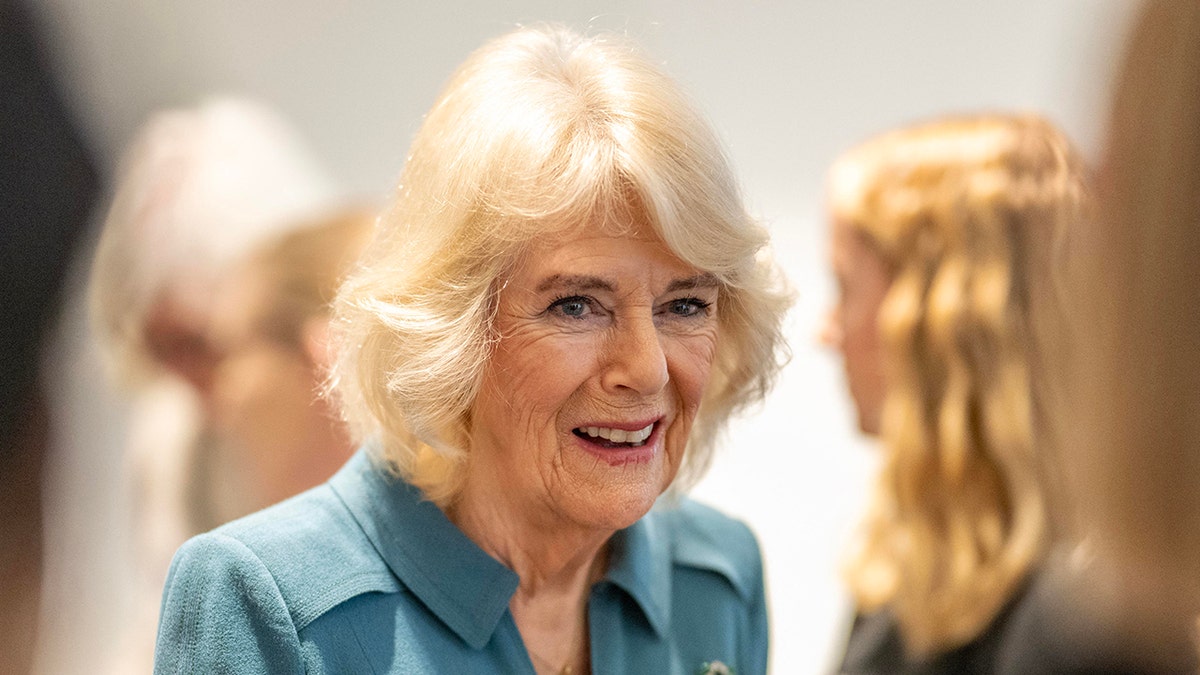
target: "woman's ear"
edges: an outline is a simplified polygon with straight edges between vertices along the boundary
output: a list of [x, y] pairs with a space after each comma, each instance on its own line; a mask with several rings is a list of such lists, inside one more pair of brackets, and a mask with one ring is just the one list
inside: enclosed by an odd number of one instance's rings
[[328, 372], [333, 363], [333, 356], [329, 342], [329, 318], [322, 316], [313, 316], [304, 322], [301, 332], [301, 342], [304, 353], [311, 363], [322, 373]]

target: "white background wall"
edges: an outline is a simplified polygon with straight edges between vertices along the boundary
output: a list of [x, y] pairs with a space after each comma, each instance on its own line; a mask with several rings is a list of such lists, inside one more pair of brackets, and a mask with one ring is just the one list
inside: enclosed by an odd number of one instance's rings
[[[742, 178], [749, 206], [772, 230], [778, 255], [800, 296], [788, 323], [794, 356], [771, 400], [756, 414], [735, 424], [708, 479], [696, 491], [697, 496], [747, 520], [758, 533], [766, 553], [773, 618], [773, 663], [778, 673], [823, 672], [834, 666], [848, 610], [836, 575], [839, 557], [865, 499], [874, 456], [856, 435], [837, 360], [814, 345], [812, 336], [829, 297], [820, 191], [824, 169], [839, 151], [873, 132], [941, 112], [1001, 108], [1040, 110], [1062, 125], [1088, 152], [1094, 152], [1103, 118], [1103, 92], [1128, 4], [1120, 0], [878, 0], [762, 0], [552, 1], [447, 0], [440, 2], [301, 0], [41, 0], [37, 7], [54, 34], [53, 55], [73, 95], [73, 106], [110, 176], [118, 153], [150, 111], [163, 106], [191, 104], [206, 94], [225, 92], [254, 96], [274, 105], [295, 123], [348, 191], [365, 195], [384, 194], [400, 171], [410, 138], [445, 78], [474, 46], [521, 23], [560, 21], [577, 28], [615, 29], [632, 35], [684, 83], [725, 139]], [[106, 396], [93, 367], [80, 366], [66, 391], [77, 413], [64, 433], [97, 451], [64, 474], [84, 490], [111, 475], [120, 425], [107, 420], [121, 410]], [[104, 595], [76, 593], [71, 606], [81, 620], [104, 616]], [[94, 537], [97, 569], [120, 563], [103, 548], [101, 535], [78, 530], [74, 538]], [[66, 324], [73, 340], [83, 340], [78, 312]]]

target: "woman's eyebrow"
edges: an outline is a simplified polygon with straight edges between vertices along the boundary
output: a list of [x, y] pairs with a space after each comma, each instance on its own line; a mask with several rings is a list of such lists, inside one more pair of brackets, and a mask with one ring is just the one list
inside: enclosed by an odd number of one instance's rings
[[536, 288], [537, 292], [542, 292], [555, 289], [570, 289], [574, 291], [586, 291], [601, 290], [615, 293], [615, 286], [609, 281], [596, 276], [555, 274], [541, 281]]
[[687, 290], [699, 288], [703, 288], [720, 287], [720, 283], [716, 276], [710, 273], [701, 273], [690, 277], [674, 280], [668, 286], [665, 292], [669, 293], [681, 290]]

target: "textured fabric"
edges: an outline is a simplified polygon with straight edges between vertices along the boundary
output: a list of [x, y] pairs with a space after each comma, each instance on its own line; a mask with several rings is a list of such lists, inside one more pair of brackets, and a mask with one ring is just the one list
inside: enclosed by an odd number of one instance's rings
[[[414, 488], [377, 470], [362, 451], [325, 485], [264, 511], [190, 540], [175, 556], [165, 590], [155, 673], [531, 673], [533, 668], [507, 606], [519, 582], [514, 573], [480, 549]], [[685, 499], [676, 506], [657, 508], [631, 527], [614, 534], [609, 573], [592, 588], [588, 607], [593, 673], [696, 673], [703, 664], [719, 661], [746, 675], [766, 671], [767, 623], [760, 553], [753, 535], [744, 525]]]

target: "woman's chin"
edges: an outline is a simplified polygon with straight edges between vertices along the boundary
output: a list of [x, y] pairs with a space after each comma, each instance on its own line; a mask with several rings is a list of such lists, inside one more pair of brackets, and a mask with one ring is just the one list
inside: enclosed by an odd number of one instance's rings
[[641, 446], [609, 448], [581, 439], [574, 439], [563, 455], [560, 503], [571, 519], [583, 525], [613, 530], [618, 530], [630, 526], [646, 514], [669, 484], [672, 474], [660, 438]]
[[583, 528], [610, 531], [617, 531], [631, 526], [648, 513], [656, 501], [644, 493], [617, 495], [606, 494], [602, 495], [593, 493], [589, 495], [573, 495], [565, 500], [561, 507], [566, 518]]

